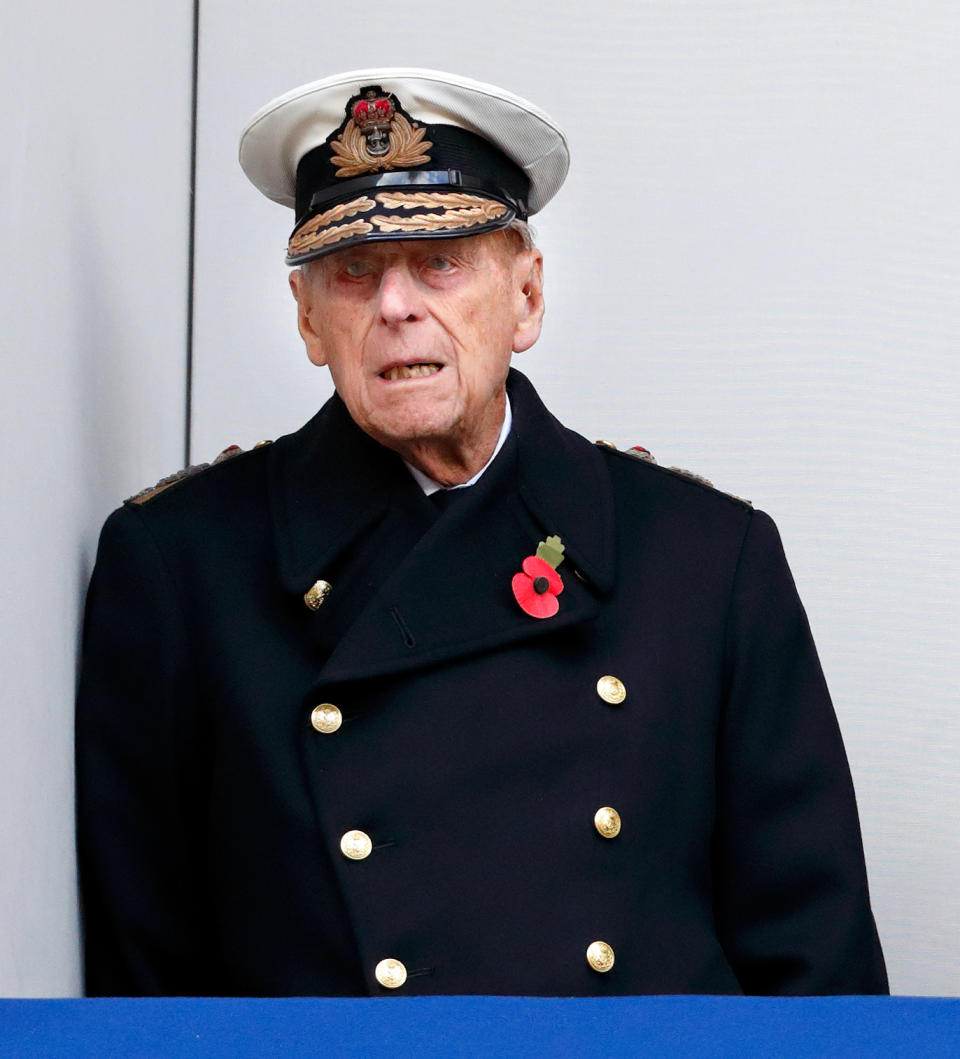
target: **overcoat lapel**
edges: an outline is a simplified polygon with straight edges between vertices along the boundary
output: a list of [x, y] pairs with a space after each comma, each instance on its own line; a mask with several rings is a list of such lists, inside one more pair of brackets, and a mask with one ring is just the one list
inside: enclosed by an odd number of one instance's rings
[[392, 503], [399, 502], [405, 486], [402, 460], [372, 440], [353, 423], [342, 401], [335, 394], [301, 430], [278, 440], [270, 450], [270, 499], [281, 582], [287, 591], [300, 597], [362, 533], [367, 533], [383, 518]]
[[[434, 523], [380, 588], [341, 639], [318, 676], [328, 683], [415, 669], [548, 633], [597, 616], [600, 597], [612, 588], [615, 557], [609, 476], [599, 451], [551, 417], [524, 376], [512, 370], [508, 384], [514, 416], [510, 438], [479, 483]], [[356, 536], [376, 525], [390, 503], [402, 502], [411, 482], [399, 459], [363, 435], [350, 421], [337, 397], [307, 427], [297, 451], [279, 455], [273, 500], [282, 575], [287, 589], [301, 593]], [[511, 578], [547, 534], [559, 534], [566, 547], [566, 561], [558, 568], [564, 583], [559, 612], [551, 619], [533, 619], [520, 608], [511, 592]], [[333, 435], [352, 449], [330, 467]]]

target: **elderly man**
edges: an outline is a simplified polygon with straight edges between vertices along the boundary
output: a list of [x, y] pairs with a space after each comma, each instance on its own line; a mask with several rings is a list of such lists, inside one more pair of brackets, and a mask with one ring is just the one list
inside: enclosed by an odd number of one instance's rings
[[886, 991], [883, 962], [870, 910], [854, 798], [841, 741], [803, 610], [770, 518], [704, 483], [579, 437], [553, 418], [509, 359], [538, 340], [543, 310], [541, 259], [524, 222], [558, 190], [568, 166], [564, 136], [542, 111], [499, 89], [431, 71], [377, 70], [324, 79], [268, 104], [244, 130], [240, 162], [259, 189], [296, 209], [288, 255], [301, 335], [312, 363], [329, 366], [337, 393], [299, 432], [146, 491], [109, 517], [89, 594], [78, 721], [80, 847], [89, 992], [135, 994], [397, 994], [853, 993]]

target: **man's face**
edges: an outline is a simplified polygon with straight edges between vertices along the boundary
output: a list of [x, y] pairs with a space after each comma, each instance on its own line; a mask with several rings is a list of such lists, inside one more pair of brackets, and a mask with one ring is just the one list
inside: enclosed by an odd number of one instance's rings
[[542, 316], [542, 257], [537, 250], [520, 250], [513, 234], [499, 232], [465, 238], [369, 243], [335, 252], [312, 263], [307, 275], [294, 271], [290, 283], [298, 303], [300, 329], [312, 363], [329, 366], [336, 388], [355, 422], [376, 440], [408, 457], [426, 446], [453, 452], [493, 446], [502, 421], [504, 385], [512, 352], [529, 348], [538, 338]]

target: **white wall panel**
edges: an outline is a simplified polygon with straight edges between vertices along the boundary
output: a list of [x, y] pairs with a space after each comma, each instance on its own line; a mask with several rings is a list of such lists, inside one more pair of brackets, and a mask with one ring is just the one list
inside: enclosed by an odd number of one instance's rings
[[202, 7], [194, 460], [297, 427], [331, 391], [325, 376], [307, 364], [298, 339], [281, 256], [293, 217], [248, 186], [235, 161], [238, 132], [251, 112], [276, 93], [339, 70], [378, 64], [437, 66], [501, 84], [541, 104], [567, 127], [574, 157], [569, 182], [538, 224], [547, 269], [548, 319], [540, 345], [518, 359], [559, 417], [589, 436], [647, 445], [663, 463], [688, 466], [769, 511], [779, 523], [831, 683], [858, 789], [874, 902], [896, 992], [960, 994], [960, 814], [958, 810], [960, 606], [960, 500], [950, 478], [960, 444], [958, 349], [960, 337], [960, 139], [960, 13], [952, 0], [811, 0], [804, 2], [694, 0], [573, 6], [564, 18], [498, 0], [465, 11], [434, 0], [384, 11], [305, 3], [237, 5], [209, 0]]
[[6, 10], [0, 53], [4, 163], [0, 170], [5, 279], [1, 289], [4, 379], [0, 394], [4, 486], [0, 522], [0, 677], [3, 738], [0, 742], [0, 995], [66, 995], [79, 991], [73, 800], [73, 704], [79, 616], [101, 521], [126, 496], [178, 465], [182, 459], [190, 140], [191, 13], [187, 6], [96, 0], [75, 7], [40, 0]]

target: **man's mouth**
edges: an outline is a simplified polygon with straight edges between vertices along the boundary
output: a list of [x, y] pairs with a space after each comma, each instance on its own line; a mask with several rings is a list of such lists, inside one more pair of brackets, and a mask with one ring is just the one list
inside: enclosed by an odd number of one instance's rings
[[442, 368], [442, 364], [427, 362], [394, 366], [381, 373], [380, 377], [388, 381], [394, 381], [429, 376], [438, 373]]

